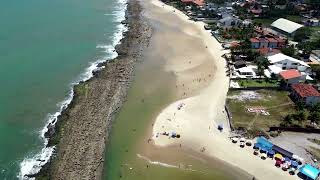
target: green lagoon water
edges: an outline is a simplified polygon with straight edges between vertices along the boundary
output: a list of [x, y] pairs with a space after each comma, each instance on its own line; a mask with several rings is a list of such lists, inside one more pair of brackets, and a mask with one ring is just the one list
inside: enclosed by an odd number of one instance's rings
[[[48, 120], [48, 113], [54, 113], [59, 109], [60, 103], [70, 94], [71, 83], [85, 77], [85, 72], [92, 62], [110, 57], [110, 51], [114, 40], [113, 35], [118, 30], [117, 11], [124, 8], [123, 4], [119, 6], [118, 0], [10, 0], [2, 0], [0, 7], [0, 179], [16, 179], [21, 169], [20, 164], [25, 159], [24, 171], [29, 170], [34, 156], [42, 150], [44, 141], [39, 135]], [[97, 45], [110, 45], [103, 48], [97, 48]]]

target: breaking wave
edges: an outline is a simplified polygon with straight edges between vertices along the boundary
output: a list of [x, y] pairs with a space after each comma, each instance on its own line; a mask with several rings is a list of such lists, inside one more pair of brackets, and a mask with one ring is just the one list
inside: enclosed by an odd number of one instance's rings
[[26, 177], [26, 175], [30, 175], [38, 173], [41, 170], [42, 166], [46, 164], [49, 160], [55, 149], [55, 146], [51, 147], [46, 147], [48, 143], [49, 139], [45, 138], [45, 134], [48, 130], [48, 125], [55, 125], [58, 119], [59, 115], [61, 115], [62, 111], [66, 109], [71, 102], [74, 95], [73, 86], [78, 84], [82, 81], [86, 81], [93, 77], [93, 72], [98, 71], [104, 68], [104, 66], [98, 67], [99, 64], [104, 62], [108, 60], [116, 58], [118, 55], [115, 50], [115, 46], [120, 43], [120, 42], [123, 37], [123, 34], [129, 29], [123, 24], [120, 23], [125, 20], [125, 15], [127, 7], [127, 0], [120, 0], [117, 2], [117, 6], [113, 14], [114, 18], [113, 22], [117, 22], [116, 31], [113, 35], [112, 43], [104, 45], [97, 45], [96, 48], [101, 49], [106, 53], [105, 57], [89, 64], [88, 68], [83, 72], [75, 82], [71, 83], [71, 87], [69, 92], [66, 98], [61, 102], [57, 104], [59, 110], [52, 114], [48, 114], [47, 118], [47, 122], [43, 129], [40, 132], [40, 136], [44, 143], [41, 151], [34, 155], [34, 154], [30, 156], [25, 158], [20, 164], [20, 171], [17, 177], [22, 180], [31, 179], [35, 179]]

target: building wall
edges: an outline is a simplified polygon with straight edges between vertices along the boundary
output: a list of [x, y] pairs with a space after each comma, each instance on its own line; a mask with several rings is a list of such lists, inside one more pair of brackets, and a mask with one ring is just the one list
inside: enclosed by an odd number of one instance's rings
[[259, 42], [252, 42], [251, 44], [251, 48], [256, 49], [260, 48], [259, 47]]
[[308, 67], [300, 65], [299, 63], [293, 62], [286, 59], [286, 60], [281, 61], [276, 63], [276, 65], [284, 70], [292, 69], [296, 69], [300, 71], [300, 72], [304, 72], [306, 71]]
[[268, 46], [268, 42], [260, 42], [260, 48], [267, 48]]
[[311, 97], [306, 97], [306, 103], [305, 101], [306, 105], [310, 106], [314, 105], [318, 103], [320, 103], [320, 97], [318, 96], [309, 96]]
[[294, 78], [287, 80], [287, 84], [291, 84], [289, 85], [298, 83], [302, 80], [301, 77], [296, 77], [298, 78]]
[[278, 43], [276, 42], [269, 42], [269, 48], [276, 48]]

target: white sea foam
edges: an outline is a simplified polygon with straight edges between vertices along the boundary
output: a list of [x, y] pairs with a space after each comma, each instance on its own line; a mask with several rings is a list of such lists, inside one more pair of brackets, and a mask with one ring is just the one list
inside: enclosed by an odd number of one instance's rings
[[172, 168], [179, 168], [179, 166], [171, 165], [169, 164], [156, 161], [153, 161], [146, 157], [139, 154], [137, 154], [138, 157], [148, 162], [148, 163], [162, 166]]
[[[77, 84], [81, 81], [86, 81], [93, 77], [93, 72], [101, 70], [105, 66], [99, 67], [97, 65], [111, 59], [115, 58], [118, 55], [115, 50], [115, 46], [120, 43], [120, 42], [123, 37], [123, 33], [128, 30], [126, 26], [122, 24], [118, 24], [116, 27], [116, 31], [113, 36], [112, 43], [105, 45], [97, 45], [97, 49], [103, 49], [106, 54], [104, 58], [90, 63], [88, 67], [79, 77], [75, 82], [71, 83], [71, 88], [69, 93], [65, 100], [57, 104], [59, 110], [53, 114], [49, 114], [47, 118], [47, 123], [40, 133], [40, 138], [44, 141], [44, 145], [41, 151], [36, 154], [31, 155], [25, 158], [20, 164], [20, 171], [17, 177], [24, 180], [27, 179], [35, 179], [33, 178], [29, 178], [25, 177], [25, 175], [38, 173], [42, 167], [44, 165], [48, 162], [55, 149], [55, 146], [51, 147], [46, 147], [49, 139], [45, 138], [45, 134], [48, 130], [48, 125], [50, 124], [55, 125], [57, 121], [58, 116], [61, 115], [62, 111], [66, 109], [71, 102], [74, 94], [72, 87]], [[125, 13], [127, 6], [127, 0], [119, 0], [116, 9], [113, 13], [114, 17], [114, 21], [119, 23], [125, 20]]]

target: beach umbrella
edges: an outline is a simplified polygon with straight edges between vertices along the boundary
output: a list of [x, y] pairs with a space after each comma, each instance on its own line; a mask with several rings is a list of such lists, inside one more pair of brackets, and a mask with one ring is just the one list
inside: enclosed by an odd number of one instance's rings
[[253, 154], [256, 155], [260, 154], [259, 153], [259, 150], [257, 149], [255, 149]]
[[261, 144], [257, 143], [255, 143], [253, 147], [253, 149], [260, 149], [262, 147]]
[[280, 160], [284, 159], [283, 158], [283, 156], [282, 155], [277, 153], [277, 154], [274, 155], [274, 158]]
[[233, 143], [237, 143], [239, 139], [240, 138], [234, 137], [231, 139]]
[[297, 165], [299, 165], [297, 161], [291, 161], [291, 167], [295, 167], [295, 168], [299, 166]]
[[252, 140], [246, 140], [246, 144], [247, 146], [251, 146], [252, 144]]
[[245, 138], [243, 136], [241, 139], [240, 137], [240, 142], [245, 142]]
[[294, 175], [296, 171], [296, 168], [291, 167], [289, 171], [290, 176], [291, 175]]
[[245, 145], [245, 143], [244, 142], [240, 142], [240, 147], [242, 147], [242, 149]]
[[265, 160], [267, 158], [267, 154], [263, 153], [261, 155], [261, 159]]

